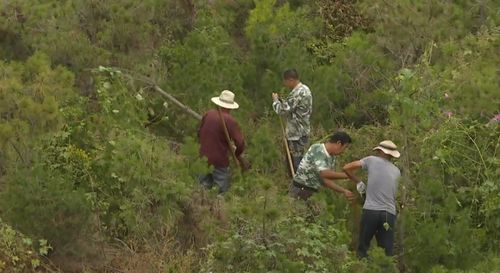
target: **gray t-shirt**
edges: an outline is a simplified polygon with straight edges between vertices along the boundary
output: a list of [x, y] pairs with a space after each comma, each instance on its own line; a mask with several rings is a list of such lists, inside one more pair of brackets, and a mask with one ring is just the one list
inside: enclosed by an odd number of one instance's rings
[[368, 171], [368, 177], [366, 195], [366, 200], [363, 207], [365, 209], [386, 211], [396, 216], [396, 196], [399, 177], [401, 176], [400, 170], [390, 161], [381, 157], [375, 156], [369, 156], [362, 159], [361, 158], [362, 168]]

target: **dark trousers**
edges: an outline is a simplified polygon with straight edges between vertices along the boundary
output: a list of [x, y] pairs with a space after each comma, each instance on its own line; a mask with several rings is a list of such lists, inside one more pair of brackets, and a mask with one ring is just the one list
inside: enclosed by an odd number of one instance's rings
[[[359, 240], [358, 253], [358, 257], [362, 258], [368, 256], [367, 253], [373, 236], [375, 236], [377, 241], [378, 246], [384, 248], [386, 256], [393, 256], [394, 234], [395, 228], [396, 216], [386, 211], [380, 211], [363, 209], [362, 213]], [[387, 221], [388, 226], [384, 225]]]
[[292, 182], [289, 187], [289, 195], [297, 199], [304, 200], [308, 200], [313, 194], [317, 192], [317, 190], [300, 185], [292, 181]]

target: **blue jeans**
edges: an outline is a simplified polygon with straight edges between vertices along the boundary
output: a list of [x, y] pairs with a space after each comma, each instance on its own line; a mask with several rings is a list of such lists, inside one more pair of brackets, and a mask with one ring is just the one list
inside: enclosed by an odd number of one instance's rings
[[229, 189], [230, 185], [230, 180], [231, 174], [230, 169], [229, 167], [226, 167], [222, 168], [215, 168], [212, 173], [211, 173], [204, 175], [199, 176], [199, 181], [205, 188], [210, 189], [216, 184], [219, 188], [219, 193], [223, 193], [227, 191]]
[[[358, 257], [363, 258], [368, 256], [367, 252], [371, 241], [374, 235], [377, 241], [378, 246], [384, 248], [386, 256], [393, 256], [394, 235], [396, 219], [396, 216], [386, 211], [371, 210], [363, 209], [362, 214], [358, 250]], [[387, 230], [384, 226], [385, 221], [389, 225]]]

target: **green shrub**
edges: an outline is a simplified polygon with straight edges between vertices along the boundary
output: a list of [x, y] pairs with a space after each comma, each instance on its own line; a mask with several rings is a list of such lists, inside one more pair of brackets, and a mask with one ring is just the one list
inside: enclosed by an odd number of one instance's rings
[[5, 220], [24, 233], [35, 238], [45, 238], [56, 248], [60, 249], [71, 248], [71, 244], [92, 230], [92, 225], [90, 221], [91, 212], [86, 194], [83, 190], [75, 188], [70, 178], [62, 173], [52, 171], [39, 164], [31, 169], [20, 169], [6, 178], [6, 185], [1, 194], [2, 214]]
[[50, 272], [53, 268], [46, 263], [42, 256], [46, 256], [52, 247], [48, 245], [46, 240], [40, 239], [37, 243], [33, 243], [33, 240], [6, 224], [0, 219], [0, 270], [7, 273], [14, 272], [41, 272], [42, 268], [46, 272]]

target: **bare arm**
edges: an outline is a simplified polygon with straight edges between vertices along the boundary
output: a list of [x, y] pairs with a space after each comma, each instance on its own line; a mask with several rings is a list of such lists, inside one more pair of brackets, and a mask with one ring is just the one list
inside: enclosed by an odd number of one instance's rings
[[354, 199], [355, 197], [353, 193], [350, 191], [338, 185], [332, 180], [324, 178], [323, 177], [324, 185], [324, 186], [336, 192], [343, 194], [345, 198], [349, 201], [355, 200]]
[[323, 179], [324, 183], [324, 186], [336, 192], [340, 193], [344, 193], [348, 190], [336, 184], [333, 180], [327, 179]]
[[329, 170], [324, 170], [320, 172], [320, 177], [324, 179], [336, 180], [339, 179], [348, 179], [349, 177], [343, 172], [338, 172], [328, 169]]
[[359, 161], [354, 161], [347, 164], [343, 167], [343, 170], [346, 175], [349, 179], [355, 183], [358, 183], [362, 181], [358, 178], [358, 177], [354, 175], [354, 171], [362, 167], [362, 165], [361, 161], [357, 160]]

